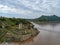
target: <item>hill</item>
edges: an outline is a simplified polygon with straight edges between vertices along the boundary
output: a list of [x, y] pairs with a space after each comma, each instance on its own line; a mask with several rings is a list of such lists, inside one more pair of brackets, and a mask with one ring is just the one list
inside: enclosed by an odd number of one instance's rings
[[42, 15], [42, 16], [38, 18], [33, 20], [33, 21], [38, 22], [60, 22], [60, 17], [59, 17], [55, 15], [50, 16], [46, 16]]
[[15, 41], [23, 41], [31, 37], [31, 36], [35, 36], [38, 32], [38, 30], [33, 27], [35, 26], [28, 21], [24, 19], [16, 18], [12, 18], [0, 17], [0, 42], [8, 42], [12, 41], [10, 42]]

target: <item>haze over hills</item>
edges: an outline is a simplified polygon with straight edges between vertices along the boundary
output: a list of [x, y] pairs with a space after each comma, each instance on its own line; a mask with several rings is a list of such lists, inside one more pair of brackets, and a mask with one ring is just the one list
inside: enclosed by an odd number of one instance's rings
[[60, 22], [60, 17], [59, 17], [55, 15], [49, 16], [45, 16], [43, 15], [40, 17], [32, 20], [34, 21], [38, 21], [39, 23], [39, 21], [44, 22], [58, 22], [56, 21]]

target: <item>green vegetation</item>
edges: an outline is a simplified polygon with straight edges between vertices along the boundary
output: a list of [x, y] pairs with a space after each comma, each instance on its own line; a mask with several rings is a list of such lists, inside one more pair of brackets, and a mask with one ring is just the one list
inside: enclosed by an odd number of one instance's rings
[[42, 15], [42, 16], [36, 19], [34, 19], [31, 21], [38, 22], [60, 22], [60, 17], [59, 17], [55, 15], [50, 16], [46, 16]]
[[[31, 24], [31, 23], [24, 19], [16, 18], [12, 18], [0, 17], [0, 42], [8, 42], [12, 41], [10, 42], [15, 41], [22, 41], [27, 39], [31, 37], [31, 36], [35, 36], [38, 32], [38, 30], [36, 29], [34, 29], [34, 25]], [[20, 30], [19, 26], [20, 22], [22, 26], [21, 25], [21, 29]]]

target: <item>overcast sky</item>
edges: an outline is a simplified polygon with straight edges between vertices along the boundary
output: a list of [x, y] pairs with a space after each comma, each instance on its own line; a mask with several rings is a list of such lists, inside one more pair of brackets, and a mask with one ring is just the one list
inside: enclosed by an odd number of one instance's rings
[[58, 16], [60, 16], [60, 0], [0, 0], [0, 16], [10, 17], [14, 17], [25, 18], [36, 18], [40, 16], [45, 14], [46, 15], [50, 15], [54, 14]]

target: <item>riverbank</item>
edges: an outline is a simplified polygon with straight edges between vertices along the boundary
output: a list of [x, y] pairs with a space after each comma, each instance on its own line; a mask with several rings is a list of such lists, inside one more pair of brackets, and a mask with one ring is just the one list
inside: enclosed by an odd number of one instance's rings
[[60, 23], [60, 22], [54, 21], [53, 22], [51, 21], [49, 22], [35, 22], [33, 23], [40, 24], [53, 24]]
[[14, 30], [4, 30], [4, 33], [0, 35], [0, 42], [19, 42], [24, 41], [32, 37], [36, 36], [39, 32], [38, 30], [33, 28], [34, 29], [26, 29]]
[[[56, 25], [54, 24], [54, 26], [52, 24], [48, 24], [48, 25], [39, 25], [39, 24], [35, 24], [35, 23], [32, 24], [35, 26], [35, 28], [37, 28], [41, 32], [36, 36], [32, 38], [30, 38], [26, 40], [21, 42], [12, 42], [12, 43], [8, 43], [7, 41], [6, 43], [0, 43], [0, 45], [60, 45], [60, 33], [56, 33], [56, 32], [60, 32], [60, 24], [57, 24]], [[40, 28], [42, 27], [43, 28], [45, 27], [45, 29], [46, 29], [47, 26], [48, 30], [41, 30]], [[53, 29], [56, 31], [56, 32], [53, 32]], [[52, 31], [49, 31], [50, 29], [52, 29]], [[43, 26], [43, 27], [42, 26]], [[51, 27], [50, 26], [51, 26]], [[54, 27], [54, 28], [53, 28]]]
[[25, 19], [13, 18], [0, 17], [0, 42], [18, 42], [23, 41], [29, 39], [29, 38], [34, 36], [38, 34], [40, 32], [36, 29], [35, 29], [33, 24], [26, 20]]

